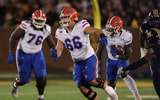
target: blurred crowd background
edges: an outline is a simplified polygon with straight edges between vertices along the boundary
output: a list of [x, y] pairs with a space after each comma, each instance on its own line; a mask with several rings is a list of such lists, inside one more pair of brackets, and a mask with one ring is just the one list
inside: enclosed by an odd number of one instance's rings
[[[19, 25], [20, 22], [25, 19], [29, 19], [30, 18], [32, 13], [37, 9], [43, 9], [48, 17], [46, 22], [54, 28], [58, 27], [59, 14], [62, 8], [69, 6], [73, 7], [78, 11], [80, 20], [82, 18], [86, 19], [91, 23], [89, 24], [93, 25], [93, 12], [91, 0], [0, 0], [0, 15], [1, 13], [0, 20], [0, 25], [2, 28], [6, 28], [15, 26]], [[101, 20], [102, 26], [104, 26], [108, 18], [114, 15], [121, 16], [125, 24], [124, 25], [128, 27], [138, 28], [138, 27], [143, 20], [153, 8], [160, 8], [160, 0], [98, 0], [101, 14]]]
[[[35, 10], [40, 9], [44, 10], [47, 16], [47, 24], [51, 25], [52, 27], [53, 35], [55, 30], [59, 25], [59, 15], [61, 10], [65, 7], [71, 6], [73, 7], [78, 11], [79, 15], [79, 19], [85, 19], [89, 21], [92, 27], [93, 25], [94, 27], [93, 14], [92, 0], [0, 0], [0, 41], [1, 39], [0, 45], [1, 49], [0, 50], [0, 73], [3, 73], [8, 71], [7, 75], [13, 76], [13, 72], [16, 72], [16, 65], [10, 65], [7, 63], [8, 49], [8, 42], [10, 35], [15, 28], [19, 25], [22, 20], [25, 20], [30, 19], [32, 14]], [[133, 34], [134, 39], [133, 42], [132, 46], [133, 50], [133, 55], [132, 55], [130, 60], [131, 62], [135, 61], [140, 58], [139, 46], [139, 42], [138, 35], [139, 31], [138, 29], [143, 20], [147, 18], [148, 14], [153, 8], [157, 8], [160, 9], [160, 0], [97, 0], [99, 4], [101, 17], [101, 24], [102, 28], [104, 27], [108, 18], [114, 15], [119, 16], [123, 19], [124, 25], [124, 27], [130, 30]], [[72, 70], [73, 64], [70, 56], [69, 54], [65, 49], [62, 57], [58, 59], [60, 60], [57, 62], [53, 62], [49, 54], [49, 52], [48, 48], [44, 45], [43, 48], [44, 53], [46, 57], [47, 66], [48, 68], [48, 72], [53, 73], [58, 73], [62, 72], [64, 75], [64, 72], [71, 72]], [[149, 65], [145, 65], [141, 70], [132, 71], [132, 75], [136, 77], [150, 77]], [[97, 36], [91, 36], [91, 42], [94, 49], [96, 49], [98, 41], [97, 42], [98, 38]], [[105, 69], [105, 64], [103, 66]], [[105, 74], [105, 70], [104, 68], [104, 72]], [[105, 57], [104, 58], [106, 61]]]

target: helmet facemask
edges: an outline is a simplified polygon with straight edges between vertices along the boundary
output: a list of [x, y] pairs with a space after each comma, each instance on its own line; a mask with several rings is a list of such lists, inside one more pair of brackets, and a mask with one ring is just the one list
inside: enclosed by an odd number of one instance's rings
[[108, 36], [114, 37], [112, 36], [119, 34], [123, 27], [123, 22], [121, 18], [116, 16], [112, 16], [114, 17], [109, 18], [107, 22], [105, 28], [106, 26], [106, 29]]
[[106, 27], [107, 35], [112, 37], [113, 35], [114, 37], [115, 32], [115, 28], [110, 25], [106, 25]]
[[70, 19], [71, 17], [71, 15], [65, 15], [61, 14], [59, 18], [60, 18], [60, 21], [59, 22], [62, 27], [67, 27], [72, 23]]

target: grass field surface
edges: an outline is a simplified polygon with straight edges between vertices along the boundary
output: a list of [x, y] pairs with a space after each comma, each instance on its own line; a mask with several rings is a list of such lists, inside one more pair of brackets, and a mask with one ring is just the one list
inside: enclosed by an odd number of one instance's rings
[[[48, 79], [47, 85], [45, 91], [45, 100], [87, 100], [80, 92], [76, 86], [72, 79]], [[12, 79], [1, 79], [0, 82], [0, 100], [37, 100], [37, 90], [35, 86], [35, 82], [34, 79], [28, 84], [24, 86], [19, 87], [19, 96], [17, 99], [13, 99], [11, 95], [11, 87]], [[136, 80], [136, 83], [138, 87], [142, 100], [159, 100], [156, 94], [152, 84], [152, 80], [148, 79], [149, 80], [144, 80]], [[132, 94], [129, 90], [125, 85], [125, 83], [121, 80], [119, 80], [117, 84], [117, 91], [119, 98], [119, 100], [134, 100], [134, 98]], [[107, 96], [103, 90], [101, 89], [95, 88], [91, 88], [94, 89], [96, 91], [98, 95], [100, 100], [106, 100]]]

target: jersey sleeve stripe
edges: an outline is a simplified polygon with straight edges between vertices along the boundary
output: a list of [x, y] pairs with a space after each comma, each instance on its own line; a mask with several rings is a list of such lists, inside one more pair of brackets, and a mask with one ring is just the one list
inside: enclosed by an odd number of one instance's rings
[[26, 26], [23, 22], [21, 25], [22, 28], [26, 29]]
[[132, 40], [131, 40], [126, 43], [127, 44], [128, 44], [132, 42]]
[[83, 24], [88, 21], [85, 20], [81, 22], [83, 23], [81, 24]]
[[81, 26], [84, 27], [90, 23], [86, 23]]

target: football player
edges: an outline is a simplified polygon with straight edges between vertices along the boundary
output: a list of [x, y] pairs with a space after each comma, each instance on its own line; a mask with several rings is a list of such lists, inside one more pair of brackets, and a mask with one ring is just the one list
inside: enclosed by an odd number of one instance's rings
[[[103, 30], [104, 33], [107, 37], [108, 43], [105, 47], [105, 45], [99, 45], [99, 47], [97, 51], [97, 55], [100, 61], [101, 57], [100, 57], [102, 50], [102, 48], [106, 47], [108, 56], [107, 66], [106, 71], [108, 83], [108, 86], [111, 87], [112, 91], [116, 89], [116, 83], [118, 79], [118, 77], [117, 73], [118, 69], [129, 64], [129, 58], [132, 51], [131, 48], [132, 38], [133, 40], [132, 34], [127, 30], [123, 29], [123, 22], [121, 18], [117, 16], [112, 16], [114, 17], [109, 18], [106, 24], [104, 29]], [[121, 77], [125, 82], [127, 86], [134, 96], [135, 98], [135, 100], [141, 100], [141, 98], [139, 94], [138, 90], [136, 86], [136, 84], [132, 77], [129, 76], [128, 73], [124, 73], [126, 74], [121, 75]], [[112, 100], [109, 96], [107, 100]]]
[[146, 54], [142, 58], [135, 62], [125, 67], [120, 69], [118, 72], [118, 74], [122, 74], [129, 70], [134, 70], [140, 67], [148, 62], [151, 62], [151, 70], [153, 78], [153, 84], [157, 94], [159, 97], [160, 99], [160, 77], [157, 76], [160, 76], [160, 11], [158, 9], [154, 9], [149, 13], [148, 20], [143, 22], [140, 29], [141, 43], [142, 50], [144, 50], [145, 47], [146, 49]]
[[[52, 52], [52, 55], [56, 57], [60, 57], [62, 53], [64, 46], [67, 48], [70, 53], [74, 63], [73, 74], [74, 81], [76, 82], [77, 86], [83, 95], [90, 100], [99, 100], [99, 99], [96, 92], [93, 90], [92, 90], [91, 86], [104, 89], [107, 94], [111, 95], [116, 93], [114, 91], [110, 91], [110, 93], [108, 93], [108, 87], [105, 86], [104, 81], [105, 80], [99, 79], [98, 78], [98, 60], [94, 51], [92, 47], [91, 46], [89, 37], [90, 35], [95, 33], [99, 35], [101, 34], [101, 39], [103, 39], [107, 44], [107, 40], [105, 36], [103, 35], [102, 30], [101, 30], [91, 27], [87, 20], [78, 20], [78, 16], [77, 12], [74, 8], [70, 7], [66, 7], [61, 11], [60, 18], [60, 23], [61, 27], [59, 27], [56, 31], [56, 38], [58, 39], [55, 52]], [[113, 95], [112, 98], [112, 100], [118, 100], [118, 99], [117, 95]]]
[[18, 73], [18, 77], [14, 81], [12, 85], [12, 96], [15, 98], [19, 97], [18, 96], [18, 87], [30, 82], [31, 73], [33, 70], [36, 80], [36, 85], [38, 92], [38, 100], [44, 100], [44, 91], [46, 83], [46, 64], [44, 56], [42, 50], [42, 45], [44, 40], [46, 40], [51, 51], [54, 49], [55, 45], [55, 44], [51, 35], [51, 28], [50, 26], [46, 24], [46, 16], [43, 10], [35, 10], [37, 11], [33, 12], [31, 20], [25, 20], [21, 22], [20, 26], [13, 31], [10, 37], [9, 42], [9, 51], [8, 62], [9, 64], [13, 64], [15, 61], [15, 56], [14, 52], [16, 46], [16, 42], [19, 40], [17, 47], [16, 54], [16, 61]]

